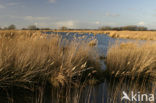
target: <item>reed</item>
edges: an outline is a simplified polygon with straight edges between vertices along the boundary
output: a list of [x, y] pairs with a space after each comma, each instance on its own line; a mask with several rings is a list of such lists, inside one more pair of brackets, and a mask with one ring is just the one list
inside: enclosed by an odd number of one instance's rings
[[130, 39], [145, 40], [156, 40], [156, 32], [154, 31], [123, 31], [109, 30], [54, 30], [54, 32], [75, 32], [81, 34], [85, 33], [97, 35], [95, 34], [106, 34], [111, 37], [113, 38], [117, 38]]
[[81, 77], [80, 81], [85, 78], [89, 77], [87, 72], [85, 71], [94, 71], [94, 73], [100, 69], [99, 64], [98, 55], [95, 49], [97, 47], [93, 47], [89, 46], [89, 41], [78, 40], [76, 39], [69, 42], [69, 40], [62, 39], [61, 37], [57, 35], [53, 35], [49, 36], [40, 32], [36, 31], [24, 31], [26, 32], [20, 31], [6, 31], [0, 33], [0, 87], [5, 87], [14, 85], [21, 86], [29, 84], [34, 84], [46, 81], [50, 82], [53, 86], [63, 86], [69, 84], [67, 83], [72, 83], [74, 84], [76, 82], [73, 82], [74, 77]]
[[117, 38], [131, 39], [146, 40], [156, 40], [156, 32], [154, 31], [109, 31], [108, 34], [110, 37]]
[[134, 79], [139, 78], [143, 78], [156, 79], [156, 45], [154, 42], [142, 43], [135, 43], [130, 42], [128, 43], [117, 43], [110, 47], [107, 54], [107, 58], [106, 62], [107, 66], [107, 70], [106, 70], [111, 76], [118, 77], [123, 77], [123, 76], [132, 78]]

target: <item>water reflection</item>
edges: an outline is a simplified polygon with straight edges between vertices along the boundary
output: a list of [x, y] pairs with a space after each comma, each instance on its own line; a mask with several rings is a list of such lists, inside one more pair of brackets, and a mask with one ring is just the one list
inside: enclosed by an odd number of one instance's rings
[[[107, 79], [105, 79], [105, 81], [101, 84], [84, 87], [85, 86], [81, 85], [78, 87], [74, 87], [71, 85], [69, 85], [65, 87], [55, 88], [48, 84], [41, 85], [37, 87], [32, 87], [31, 90], [21, 88], [13, 87], [9, 89], [8, 88], [6, 92], [4, 88], [4, 90], [0, 90], [2, 91], [0, 97], [0, 101], [3, 103], [119, 103], [121, 102], [121, 97], [123, 96], [123, 91], [124, 91], [129, 95], [131, 95], [132, 90], [134, 93], [151, 94], [155, 92], [155, 84], [148, 80], [130, 80], [123, 78], [117, 79], [113, 78], [109, 79], [111, 78]], [[122, 101], [124, 103], [130, 102], [126, 100], [124, 101]]]

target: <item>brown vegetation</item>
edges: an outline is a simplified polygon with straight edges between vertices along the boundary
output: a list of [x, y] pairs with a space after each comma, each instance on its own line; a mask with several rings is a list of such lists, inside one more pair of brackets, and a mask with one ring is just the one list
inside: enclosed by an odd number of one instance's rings
[[[41, 31], [0, 31], [0, 90], [2, 94], [6, 92], [7, 96], [1, 95], [0, 96], [0, 101], [4, 100], [3, 97], [7, 99], [5, 100], [10, 103], [28, 103], [32, 102], [35, 97], [35, 102], [32, 103], [47, 103], [47, 101], [43, 99], [45, 95], [51, 96], [49, 100], [58, 103], [86, 103], [95, 102], [99, 101], [97, 95], [98, 93], [102, 93], [100, 98], [104, 98], [105, 92], [100, 92], [103, 90], [108, 89], [108, 97], [113, 97], [106, 100], [109, 102], [121, 102], [120, 98], [118, 98], [122, 93], [122, 91], [129, 90], [127, 91], [133, 90], [142, 91], [142, 89], [146, 89], [147, 82], [143, 82], [138, 79], [135, 84], [133, 78], [139, 77], [143, 77], [151, 79], [156, 79], [156, 45], [154, 42], [141, 44], [137, 43], [117, 43], [108, 50], [107, 57], [102, 59], [106, 59], [107, 68], [104, 74], [109, 75], [108, 86], [98, 86], [103, 88], [98, 90], [97, 87], [85, 88], [79, 83], [83, 81], [87, 82], [91, 84], [96, 84], [99, 80], [95, 78], [98, 76], [105, 77], [105, 75], [99, 75], [97, 76], [97, 72], [100, 71], [99, 59], [99, 55], [96, 51], [96, 45], [98, 41], [94, 39], [93, 40], [85, 41], [80, 39], [81, 43], [77, 39], [70, 41], [66, 40], [57, 35], [50, 35], [42, 34]], [[109, 33], [109, 31], [84, 31], [91, 33]], [[127, 81], [124, 81], [127, 76], [133, 79], [127, 84]], [[119, 77], [115, 83], [112, 77]], [[77, 88], [72, 88], [75, 84], [79, 84]], [[49, 88], [46, 84], [47, 82], [51, 84]], [[12, 91], [10, 92], [9, 88], [10, 86]], [[117, 31], [110, 31], [115, 33]], [[8, 95], [9, 93], [10, 97], [7, 97]], [[15, 94], [18, 97], [14, 97]], [[27, 90], [28, 86], [30, 88]], [[97, 98], [92, 98], [94, 96]]]
[[118, 43], [114, 45], [108, 50], [107, 57], [107, 62], [106, 60], [107, 66], [107, 73], [115, 77], [121, 77], [126, 76], [131, 78], [142, 77], [148, 78], [151, 77], [151, 79], [156, 79], [156, 44], [152, 42], [150, 43], [145, 43], [141, 44], [137, 43], [126, 43], [118, 44]]
[[70, 32], [82, 34], [85, 33], [92, 34], [96, 34], [94, 35], [99, 34], [106, 34], [111, 37], [116, 38], [133, 39], [144, 40], [156, 40], [156, 32], [154, 31], [118, 31], [110, 30], [112, 31], [108, 30], [110, 31], [106, 30], [105, 31], [103, 30], [52, 30], [55, 32]]
[[117, 38], [134, 39], [145, 40], [156, 40], [156, 32], [154, 31], [109, 31], [108, 34], [110, 37]]
[[[17, 85], [32, 84], [37, 83], [43, 81], [50, 81], [54, 86], [65, 85], [68, 83], [72, 83], [71, 79], [75, 76], [83, 76], [85, 72], [89, 70], [92, 71], [92, 70], [96, 71], [99, 69], [98, 56], [94, 47], [89, 46], [89, 45], [87, 41], [83, 41], [79, 42], [76, 40], [74, 40], [70, 42], [68, 40], [64, 40], [60, 37], [56, 35], [54, 35], [48, 36], [35, 31], [4, 31], [0, 33], [0, 87], [6, 86]], [[86, 78], [88, 74], [85, 74]]]
[[156, 31], [117, 31], [111, 30], [113, 31], [101, 30], [1, 30], [0, 33], [3, 34], [10, 32], [14, 33], [15, 31], [17, 35], [18, 32], [18, 34], [27, 32], [27, 33], [36, 31], [37, 32], [39, 33], [44, 32], [57, 32], [55, 33], [60, 32], [75, 33], [82, 34], [86, 33], [91, 34], [95, 34], [93, 35], [100, 34], [106, 34], [111, 37], [113, 38], [117, 38], [130, 39], [145, 40], [156, 40]]

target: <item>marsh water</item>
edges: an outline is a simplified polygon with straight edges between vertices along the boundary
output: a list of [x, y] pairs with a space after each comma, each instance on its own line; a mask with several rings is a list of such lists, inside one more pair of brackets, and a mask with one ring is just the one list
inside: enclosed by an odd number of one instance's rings
[[[130, 80], [123, 78], [118, 79], [112, 78], [107, 78], [101, 83], [94, 85], [90, 85], [86, 87], [82, 87], [74, 88], [71, 86], [60, 88], [55, 88], [48, 86], [42, 85], [42, 87], [37, 87], [36, 92], [34, 92], [33, 93], [26, 90], [22, 91], [19, 90], [19, 88], [14, 87], [10, 89], [11, 93], [14, 97], [15, 101], [10, 100], [10, 102], [4, 102], [0, 101], [0, 103], [21, 103], [21, 101], [24, 103], [126, 103], [131, 102], [127, 100], [120, 101], [123, 96], [123, 92], [127, 93], [127, 95], [131, 96], [132, 92], [137, 95], [145, 94], [149, 95], [150, 94], [155, 93], [155, 85], [153, 82], [149, 82], [145, 80]], [[111, 45], [117, 41], [118, 42], [127, 42], [129, 41], [134, 42], [137, 40], [123, 39], [118, 39], [112, 38], [105, 34], [99, 34], [93, 35], [95, 34], [91, 34], [65, 33], [59, 33], [47, 32], [42, 34], [46, 35], [45, 34], [51, 35], [52, 34], [57, 34], [62, 36], [62, 38], [72, 40], [72, 39], [81, 37], [86, 40], [94, 38], [97, 39], [98, 43], [97, 47], [99, 55], [102, 56], [106, 56], [107, 51], [110, 45]], [[108, 67], [104, 64], [104, 60], [101, 60], [101, 69], [104, 70]], [[5, 95], [1, 96], [0, 100], [2, 100], [4, 96], [4, 97], [9, 95], [7, 94]], [[150, 103], [150, 101], [143, 101], [145, 102], [140, 102], [143, 103]], [[136, 101], [130, 101], [132, 102], [136, 103]], [[33, 92], [36, 87], [32, 87], [34, 88]], [[145, 42], [143, 41], [138, 41], [141, 42]], [[135, 97], [138, 98], [138, 96]]]

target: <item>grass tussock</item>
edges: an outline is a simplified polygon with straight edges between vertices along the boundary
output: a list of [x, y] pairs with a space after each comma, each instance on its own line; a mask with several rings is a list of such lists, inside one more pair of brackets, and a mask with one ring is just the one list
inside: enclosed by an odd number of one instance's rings
[[21, 85], [23, 85], [39, 83], [43, 81], [48, 81], [54, 86], [61, 86], [65, 85], [69, 83], [76, 83], [74, 82], [73, 81], [74, 77], [83, 77], [85, 74], [85, 77], [89, 77], [87, 73], [85, 71], [91, 70], [98, 71], [99, 67], [99, 63], [98, 56], [94, 47], [89, 46], [89, 41], [83, 41], [79, 42], [79, 40], [73, 40], [69, 42], [69, 41], [61, 38], [60, 36], [54, 35], [49, 36], [41, 34], [40, 32], [31, 31], [31, 32], [27, 31], [23, 32], [20, 31], [16, 32], [11, 32], [10, 31], [3, 33], [1, 31], [0, 38], [0, 87], [15, 85], [23, 86]]
[[145, 43], [141, 44], [137, 43], [126, 43], [118, 44], [118, 43], [114, 45], [108, 50], [106, 64], [107, 62], [107, 72], [111, 75], [117, 77], [121, 77], [125, 76], [132, 78], [136, 78], [136, 77], [140, 78], [144, 77], [146, 78], [150, 77], [154, 79], [156, 79], [156, 44], [152, 42], [150, 43]]

